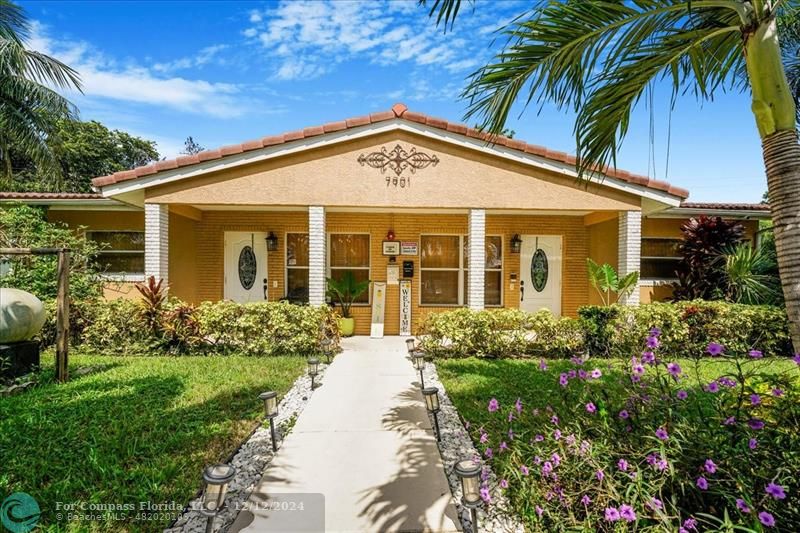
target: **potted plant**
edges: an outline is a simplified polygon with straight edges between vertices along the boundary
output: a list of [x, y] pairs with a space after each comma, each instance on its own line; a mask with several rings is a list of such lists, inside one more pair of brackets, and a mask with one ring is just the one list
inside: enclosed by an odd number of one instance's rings
[[349, 270], [343, 273], [342, 277], [338, 280], [331, 278], [327, 278], [328, 294], [330, 297], [338, 302], [341, 307], [341, 316], [339, 323], [342, 335], [347, 336], [353, 335], [355, 326], [355, 322], [350, 313], [352, 304], [369, 288], [370, 280], [357, 281], [353, 272]]

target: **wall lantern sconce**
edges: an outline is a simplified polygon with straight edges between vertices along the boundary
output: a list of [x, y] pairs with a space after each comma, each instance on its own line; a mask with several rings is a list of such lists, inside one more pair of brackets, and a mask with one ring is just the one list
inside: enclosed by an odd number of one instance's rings
[[520, 234], [515, 234], [511, 239], [510, 243], [510, 247], [511, 253], [516, 253], [514, 254], [520, 253], [521, 250], [522, 240], [519, 235]]
[[419, 371], [421, 384], [421, 388], [425, 388], [423, 373], [425, 366], [425, 359], [423, 354], [417, 351], [412, 357], [414, 368]]
[[308, 368], [308, 374], [311, 379], [311, 390], [313, 391], [315, 387], [315, 379], [318, 374], [319, 363], [319, 359], [315, 358], [310, 358], [307, 360]]
[[260, 394], [259, 397], [264, 403], [265, 413], [265, 418], [269, 419], [273, 452], [277, 452], [277, 445], [275, 425], [275, 418], [277, 417], [278, 411], [277, 393], [273, 391], [269, 391]]
[[440, 430], [438, 420], [438, 414], [440, 410], [440, 407], [437, 387], [427, 387], [422, 389], [422, 394], [423, 394], [428, 412], [433, 416], [435, 429], [435, 433], [437, 441], [441, 441]]
[[477, 514], [477, 508], [481, 505], [480, 488], [480, 480], [481, 468], [479, 464], [471, 459], [464, 459], [455, 464], [454, 470], [461, 482], [462, 492], [461, 504], [470, 509], [472, 522], [472, 529], [473, 533], [477, 533], [478, 529]]
[[223, 506], [229, 484], [235, 475], [236, 471], [233, 466], [226, 464], [217, 464], [206, 467], [203, 473], [204, 489], [201, 504], [201, 513], [207, 517], [206, 533], [211, 533], [213, 530], [213, 523], [215, 518]]
[[267, 246], [267, 251], [278, 251], [278, 237], [271, 230], [268, 235], [265, 239]]

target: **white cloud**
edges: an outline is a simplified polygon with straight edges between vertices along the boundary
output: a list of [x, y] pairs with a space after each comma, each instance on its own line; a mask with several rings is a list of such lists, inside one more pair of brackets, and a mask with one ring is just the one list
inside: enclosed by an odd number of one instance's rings
[[220, 52], [230, 47], [224, 44], [218, 44], [205, 47], [198, 51], [196, 55], [192, 57], [186, 57], [163, 63], [157, 63], [152, 66], [155, 71], [166, 73], [192, 68], [201, 67], [212, 62], [215, 58], [219, 64], [225, 62], [218, 57]]
[[[453, 73], [474, 66], [485, 45], [485, 39], [454, 38], [452, 31], [445, 35], [428, 16], [427, 12], [412, 1], [362, 2], [339, 0], [283, 0], [275, 7], [258, 12], [258, 17], [249, 16], [251, 25], [242, 33], [271, 52], [274, 65], [274, 77], [281, 80], [311, 79], [332, 71], [338, 63], [354, 59], [366, 60], [387, 66], [407, 62], [419, 66], [442, 67]], [[462, 17], [457, 28], [467, 35], [474, 35], [473, 31], [485, 24], [486, 18]]]
[[[78, 71], [82, 79], [84, 99], [99, 98], [161, 106], [186, 112], [206, 114], [221, 118], [241, 117], [247, 110], [237, 96], [240, 91], [238, 85], [172, 76], [160, 76], [158, 70], [140, 66], [120, 65], [114, 60], [106, 57], [84, 42], [61, 41], [51, 38], [41, 24], [35, 23], [32, 28], [32, 35], [27, 44], [32, 49], [37, 50], [60, 59]], [[188, 62], [209, 61], [217, 51], [210, 46]], [[176, 65], [184, 60], [176, 60]]]

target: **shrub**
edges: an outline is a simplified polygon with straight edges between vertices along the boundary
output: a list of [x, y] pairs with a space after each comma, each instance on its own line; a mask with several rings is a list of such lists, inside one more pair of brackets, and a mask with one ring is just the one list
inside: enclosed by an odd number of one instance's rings
[[[85, 239], [80, 233], [80, 229], [77, 233], [63, 224], [47, 222], [44, 210], [28, 206], [17, 206], [0, 209], [0, 247], [9, 248], [53, 247], [70, 249], [70, 272], [69, 276], [70, 292], [73, 299], [95, 298], [102, 293], [102, 281], [93, 261], [99, 250], [98, 245]], [[57, 297], [57, 258], [53, 255], [45, 256], [19, 256], [11, 258], [9, 270], [0, 277], [0, 284], [30, 292], [43, 300]]]
[[566, 355], [580, 349], [582, 342], [580, 327], [576, 321], [565, 318], [556, 318], [547, 310], [531, 314], [517, 309], [502, 309], [477, 311], [468, 309], [459, 309], [452, 311], [430, 314], [420, 326], [420, 336], [422, 348], [431, 355], [446, 357], [465, 357], [473, 355], [481, 357], [496, 357]]
[[[700, 360], [707, 352], [718, 353], [718, 345], [712, 344], [695, 353], [692, 361], [677, 364], [655, 329], [640, 348], [653, 355], [623, 363], [622, 368], [579, 358], [558, 363], [558, 370], [529, 370], [547, 384], [534, 390], [498, 391], [504, 402], [488, 396], [480, 399], [489, 405], [470, 421], [471, 432], [485, 461], [490, 464], [512, 505], [532, 531], [764, 531], [763, 524], [778, 531], [800, 531], [800, 484], [796, 475], [800, 468], [800, 374], [794, 364], [775, 366], [776, 360], [762, 360], [757, 352], [744, 360], [721, 353], [714, 361]], [[489, 476], [484, 476], [482, 495], [489, 503], [496, 486]], [[513, 404], [515, 394], [527, 396]], [[800, 364], [800, 354], [793, 361]]]
[[613, 332], [612, 323], [618, 316], [621, 306], [586, 306], [580, 308], [578, 313], [584, 333], [584, 348], [590, 353], [597, 356], [609, 356], [612, 344], [611, 340]]

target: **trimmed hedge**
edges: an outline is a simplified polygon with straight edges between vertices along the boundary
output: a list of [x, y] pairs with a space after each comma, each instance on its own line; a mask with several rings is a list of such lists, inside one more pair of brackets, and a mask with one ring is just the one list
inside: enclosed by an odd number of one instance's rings
[[[228, 301], [205, 302], [196, 308], [173, 298], [164, 306], [163, 313], [171, 332], [178, 332], [168, 337], [165, 333], [154, 333], [143, 318], [144, 305], [141, 300], [116, 299], [73, 302], [70, 308], [71, 343], [99, 354], [120, 355], [161, 355], [168, 353], [228, 354], [233, 353], [258, 356], [319, 354], [322, 329], [338, 347], [339, 331], [335, 313], [329, 306], [301, 306], [283, 302], [265, 302], [240, 304]], [[55, 343], [55, 302], [46, 302], [48, 319], [39, 337], [44, 347]], [[174, 310], [181, 310], [181, 315], [175, 315]]]
[[487, 357], [542, 356], [567, 356], [581, 349], [584, 340], [579, 322], [568, 318], [556, 318], [548, 311], [529, 313], [515, 309], [503, 309], [476, 311], [468, 309], [450, 311], [428, 315], [420, 328], [420, 341], [424, 350], [431, 355], [445, 357], [467, 357], [472, 356]]
[[691, 301], [675, 303], [657, 303], [634, 306], [613, 305], [608, 307], [588, 306], [579, 309], [579, 319], [557, 318], [547, 311], [540, 311], [533, 314], [511, 309], [477, 311], [462, 309], [429, 315], [420, 327], [421, 345], [432, 356], [447, 357], [566, 357], [582, 352], [598, 357], [627, 357], [639, 355], [651, 329], [655, 327], [661, 330], [662, 352], [676, 358], [704, 356], [709, 342], [719, 342], [730, 355], [745, 355], [752, 349], [760, 350], [766, 356], [787, 355], [792, 353], [787, 318], [784, 309], [768, 306], [754, 306], [721, 302]]

